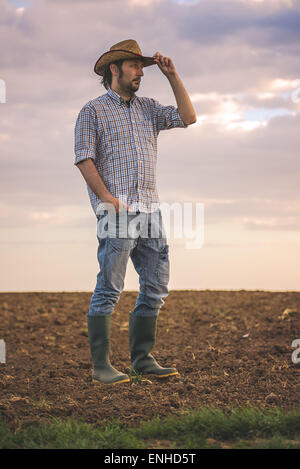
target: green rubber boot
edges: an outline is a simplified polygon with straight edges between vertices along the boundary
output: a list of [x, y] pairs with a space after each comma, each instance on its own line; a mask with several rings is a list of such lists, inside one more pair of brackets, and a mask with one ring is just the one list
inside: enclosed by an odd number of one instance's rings
[[129, 326], [130, 352], [131, 356], [131, 369], [130, 373], [133, 377], [136, 373], [143, 375], [151, 375], [159, 378], [163, 378], [179, 374], [175, 368], [165, 368], [161, 367], [150, 353], [155, 343], [157, 316], [145, 317], [130, 315]]
[[106, 384], [114, 384], [128, 382], [130, 381], [128, 375], [122, 373], [112, 367], [109, 359], [110, 345], [110, 333], [111, 313], [110, 315], [92, 316], [87, 315], [88, 331], [89, 341], [93, 365], [93, 369], [92, 378], [93, 382], [97, 381]]

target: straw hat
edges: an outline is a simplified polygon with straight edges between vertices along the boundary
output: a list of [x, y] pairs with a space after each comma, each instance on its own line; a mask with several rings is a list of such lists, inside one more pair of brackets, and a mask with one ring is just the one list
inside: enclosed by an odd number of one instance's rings
[[143, 60], [144, 67], [150, 66], [155, 64], [153, 57], [143, 56], [140, 48], [137, 42], [133, 39], [129, 39], [120, 42], [112, 46], [109, 51], [104, 53], [100, 57], [97, 61], [94, 67], [94, 72], [102, 77], [106, 66], [115, 61], [122, 59], [128, 59], [139, 58]]

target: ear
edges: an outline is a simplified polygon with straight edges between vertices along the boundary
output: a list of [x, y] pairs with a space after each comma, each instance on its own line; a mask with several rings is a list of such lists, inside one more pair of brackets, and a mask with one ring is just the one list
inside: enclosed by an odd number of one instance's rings
[[109, 65], [110, 70], [113, 76], [113, 74], [118, 74], [118, 69], [116, 64], [112, 63]]

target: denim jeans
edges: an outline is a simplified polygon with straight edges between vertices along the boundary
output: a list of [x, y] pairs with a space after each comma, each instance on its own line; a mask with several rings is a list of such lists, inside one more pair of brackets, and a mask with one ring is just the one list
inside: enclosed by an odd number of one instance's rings
[[124, 287], [124, 281], [129, 256], [132, 261], [135, 269], [139, 276], [140, 289], [134, 309], [130, 313], [137, 316], [158, 316], [159, 310], [164, 303], [164, 299], [169, 293], [168, 287], [170, 270], [169, 259], [169, 251], [160, 209], [152, 213], [136, 212], [127, 214], [120, 212], [112, 221], [106, 209], [102, 215], [97, 215], [98, 259], [100, 270], [97, 276], [96, 286], [92, 296], [88, 315], [107, 315], [112, 313], [115, 305], [119, 299]]

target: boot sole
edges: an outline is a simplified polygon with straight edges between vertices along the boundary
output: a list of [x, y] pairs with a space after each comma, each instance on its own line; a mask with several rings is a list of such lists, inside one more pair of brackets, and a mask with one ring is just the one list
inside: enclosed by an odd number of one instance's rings
[[[170, 373], [162, 375], [154, 374], [156, 373], [149, 374], [145, 374], [141, 373], [141, 376], [144, 377], [150, 377], [161, 378], [165, 378], [176, 375], [180, 375], [179, 374], [178, 370], [177, 372]], [[134, 375], [132, 375], [132, 378], [134, 378]]]
[[[166, 378], [172, 376], [177, 375], [180, 373], [178, 372], [172, 372], [174, 373], [170, 373], [162, 375], [155, 374], [149, 375], [148, 376], [152, 376], [158, 378]], [[148, 375], [144, 375], [146, 376]]]
[[180, 373], [178, 372], [175, 372], [171, 373], [163, 375], [153, 375], [159, 378], [163, 378], [171, 376], [177, 375]]
[[98, 384], [111, 385], [119, 384], [123, 383], [130, 382], [130, 379], [128, 378], [121, 380], [110, 383], [104, 383], [104, 382], [93, 378], [92, 381], [92, 383]]

